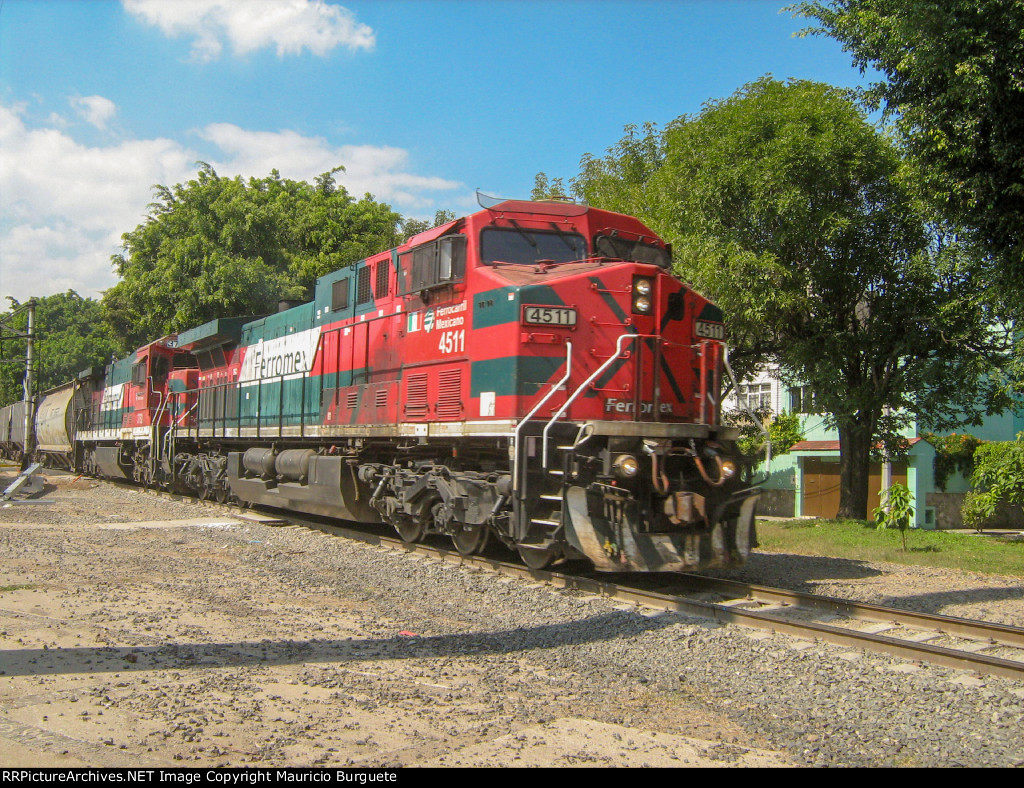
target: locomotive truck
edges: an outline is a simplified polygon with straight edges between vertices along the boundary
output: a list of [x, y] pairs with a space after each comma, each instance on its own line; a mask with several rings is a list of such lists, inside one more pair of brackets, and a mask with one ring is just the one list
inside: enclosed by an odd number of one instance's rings
[[[189, 491], [198, 495], [393, 526], [407, 543], [442, 533], [464, 554], [480, 553], [494, 538], [518, 553], [529, 567], [542, 568], [562, 559], [586, 558], [600, 571], [685, 571], [740, 565], [755, 544], [754, 520], [758, 490], [735, 443], [736, 431], [719, 422], [725, 331], [722, 311], [671, 273], [670, 247], [636, 218], [570, 203], [509, 200], [419, 234], [400, 245], [317, 279], [313, 300], [258, 318], [223, 318], [152, 342], [103, 369], [92, 369], [42, 397], [36, 421], [38, 451], [51, 463], [87, 473]], [[0, 449], [12, 450], [16, 405], [0, 410]]]

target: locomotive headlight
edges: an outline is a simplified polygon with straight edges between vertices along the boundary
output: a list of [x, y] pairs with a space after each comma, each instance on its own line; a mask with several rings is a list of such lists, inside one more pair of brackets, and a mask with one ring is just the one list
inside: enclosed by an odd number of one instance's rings
[[731, 459], [723, 459], [721, 463], [721, 475], [723, 479], [729, 479], [733, 477], [737, 474], [738, 470], [736, 462]]
[[632, 310], [634, 314], [646, 314], [652, 312], [652, 306], [651, 295], [653, 291], [653, 284], [652, 280], [644, 276], [634, 276], [632, 280]]
[[623, 479], [632, 479], [639, 473], [640, 467], [638, 460], [632, 455], [625, 454], [617, 456], [613, 464], [613, 471], [616, 476]]

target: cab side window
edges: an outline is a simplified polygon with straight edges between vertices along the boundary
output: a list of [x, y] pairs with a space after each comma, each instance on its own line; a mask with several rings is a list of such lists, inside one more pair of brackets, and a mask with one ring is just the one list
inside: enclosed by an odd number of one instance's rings
[[154, 381], [154, 385], [160, 386], [165, 383], [170, 369], [170, 361], [168, 357], [164, 356], [156, 356], [153, 361], [152, 370], [152, 374]]
[[400, 255], [400, 285], [402, 294], [414, 293], [454, 283], [463, 279], [466, 265], [466, 238], [461, 235], [452, 235], [422, 245]]
[[347, 308], [349, 304], [349, 285], [350, 279], [347, 277], [333, 283], [332, 288], [332, 298], [331, 311], [338, 311]]

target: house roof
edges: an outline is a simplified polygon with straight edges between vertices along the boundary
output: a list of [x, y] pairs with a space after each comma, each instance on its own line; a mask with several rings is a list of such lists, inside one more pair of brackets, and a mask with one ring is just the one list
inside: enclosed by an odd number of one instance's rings
[[[839, 440], [815, 440], [811, 441], [805, 440], [797, 443], [790, 447], [789, 452], [803, 451], [806, 452], [838, 452], [840, 448]], [[913, 438], [908, 438], [908, 444], [912, 446], [923, 440], [918, 436]], [[883, 444], [879, 443], [874, 448], [881, 449]]]

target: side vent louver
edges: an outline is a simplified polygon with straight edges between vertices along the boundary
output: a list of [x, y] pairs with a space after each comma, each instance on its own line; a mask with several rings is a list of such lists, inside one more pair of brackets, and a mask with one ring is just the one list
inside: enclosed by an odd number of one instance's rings
[[446, 370], [439, 373], [439, 393], [437, 407], [437, 418], [459, 418], [462, 414], [462, 368]]
[[407, 381], [405, 408], [405, 416], [414, 418], [427, 416], [429, 404], [428, 399], [427, 373], [409, 375]]

